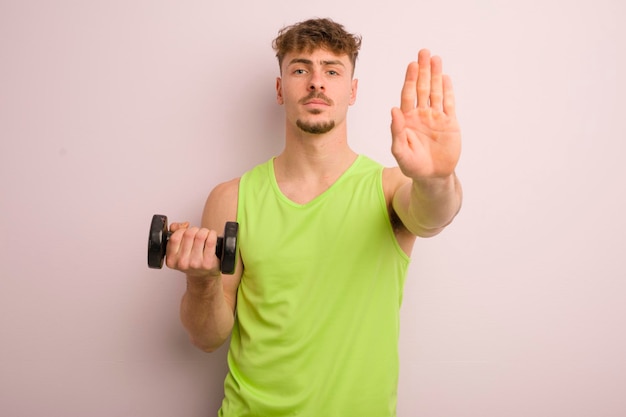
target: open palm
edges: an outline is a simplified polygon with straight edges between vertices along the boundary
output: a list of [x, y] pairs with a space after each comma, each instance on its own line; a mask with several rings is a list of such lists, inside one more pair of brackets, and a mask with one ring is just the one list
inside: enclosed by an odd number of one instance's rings
[[455, 111], [454, 95], [450, 78], [442, 73], [442, 63], [439, 57], [430, 55], [428, 50], [422, 49], [418, 55], [418, 61], [409, 63], [401, 95], [401, 106], [392, 108], [392, 153], [405, 176], [415, 179], [446, 177], [454, 173], [461, 151], [461, 134]]

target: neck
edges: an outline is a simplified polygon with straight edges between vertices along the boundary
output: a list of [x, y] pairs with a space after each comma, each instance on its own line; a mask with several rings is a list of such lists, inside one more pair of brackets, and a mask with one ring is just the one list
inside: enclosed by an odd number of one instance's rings
[[335, 128], [330, 132], [320, 135], [309, 134], [296, 129], [287, 132], [284, 151], [276, 158], [275, 164], [277, 175], [303, 179], [320, 179], [324, 178], [333, 180], [340, 176], [354, 161], [357, 155], [347, 144], [347, 138], [346, 129]]
[[285, 149], [274, 161], [274, 170], [277, 183], [281, 191], [289, 199], [300, 204], [306, 204], [327, 190], [356, 160], [357, 154], [348, 147], [345, 134], [330, 133], [322, 135], [310, 135], [301, 133], [297, 135], [287, 135]]

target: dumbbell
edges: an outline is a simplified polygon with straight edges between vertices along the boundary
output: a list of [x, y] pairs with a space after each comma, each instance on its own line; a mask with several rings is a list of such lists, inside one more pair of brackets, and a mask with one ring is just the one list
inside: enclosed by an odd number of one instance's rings
[[[150, 227], [148, 243], [148, 255], [147, 259], [149, 268], [161, 269], [165, 258], [167, 244], [172, 233], [169, 231], [167, 217], [163, 215], [156, 214], [153, 215]], [[227, 222], [225, 225], [224, 235], [217, 238], [216, 249], [216, 255], [220, 260], [220, 268], [222, 273], [227, 274], [233, 274], [235, 270], [237, 244], [238, 222]]]

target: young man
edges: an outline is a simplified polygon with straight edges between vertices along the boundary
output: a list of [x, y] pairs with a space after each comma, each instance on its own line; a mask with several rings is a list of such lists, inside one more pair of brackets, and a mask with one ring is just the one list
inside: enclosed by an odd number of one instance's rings
[[[285, 109], [286, 134], [284, 152], [232, 181], [216, 186], [207, 199], [200, 228], [174, 223], [167, 251], [167, 265], [186, 273], [187, 289], [181, 304], [181, 319], [195, 345], [212, 352], [231, 336], [228, 373], [220, 416], [337, 416], [382, 417], [395, 416], [398, 370], [399, 307], [410, 254], [416, 238], [434, 236], [453, 220], [461, 205], [461, 187], [455, 174], [461, 146], [460, 131], [455, 115], [454, 98], [450, 79], [442, 73], [441, 60], [423, 49], [408, 67], [399, 107], [391, 110], [392, 151], [399, 167], [385, 168], [365, 156], [357, 155], [347, 144], [346, 110], [356, 101], [358, 82], [352, 77], [361, 39], [329, 19], [313, 19], [282, 29], [274, 42], [281, 74], [276, 81], [277, 102]], [[221, 275], [215, 254], [216, 233], [228, 220], [240, 222], [238, 262], [235, 275]]]

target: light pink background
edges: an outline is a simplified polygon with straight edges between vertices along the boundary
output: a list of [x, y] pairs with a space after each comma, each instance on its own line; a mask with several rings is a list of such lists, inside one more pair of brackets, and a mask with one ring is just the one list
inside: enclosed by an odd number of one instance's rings
[[280, 26], [313, 16], [331, 16], [365, 37], [356, 75], [360, 80], [359, 97], [349, 116], [352, 147], [390, 165], [389, 109], [397, 104], [405, 66], [423, 46], [442, 56], [455, 84], [465, 148], [459, 170], [466, 192], [463, 212], [444, 234], [416, 245], [402, 309], [401, 372], [398, 413], [400, 417], [621, 417], [626, 416], [626, 189], [625, 10], [622, 0], [544, 1], [396, 1], [376, 2], [323, 0], [306, 4], [275, 0], [252, 2], [103, 0], [73, 1], [1, 0], [0, 17], [0, 415], [9, 417], [70, 416], [212, 416], [220, 405], [226, 348], [209, 356], [191, 347], [177, 319], [184, 278], [171, 270], [153, 271], [146, 267], [146, 240], [150, 216], [158, 212], [197, 223], [209, 189], [277, 153], [282, 147], [282, 110], [273, 99], [277, 68], [270, 43]]

